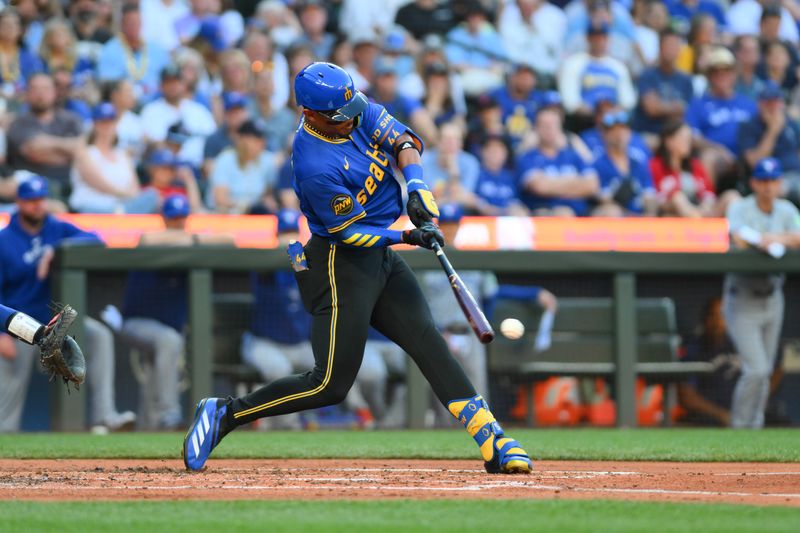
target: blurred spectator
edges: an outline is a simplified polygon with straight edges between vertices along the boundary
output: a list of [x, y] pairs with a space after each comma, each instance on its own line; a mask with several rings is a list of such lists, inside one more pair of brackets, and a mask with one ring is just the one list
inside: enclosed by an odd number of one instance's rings
[[251, 32], [242, 43], [242, 49], [250, 61], [251, 69], [254, 76], [264, 73], [269, 73], [273, 81], [273, 89], [271, 99], [271, 104], [276, 110], [285, 107], [289, 99], [290, 87], [290, 76], [288, 62], [284, 54], [277, 50], [269, 36], [259, 32]]
[[226, 47], [236, 46], [241, 41], [245, 34], [245, 20], [234, 4], [238, 3], [238, 0], [214, 0], [219, 2], [221, 6], [219, 10], [219, 32]]
[[398, 93], [397, 65], [392, 59], [385, 57], [380, 57], [375, 68], [375, 74], [369, 96], [384, 106], [389, 114], [393, 116], [399, 121], [410, 126], [422, 139], [427, 144], [436, 144], [438, 133], [432, 118], [427, 109], [417, 100], [403, 96]]
[[[565, 9], [569, 19], [567, 35], [564, 48], [568, 55], [589, 50], [592, 45], [588, 42], [591, 34], [588, 30], [593, 27], [602, 26], [606, 27], [608, 55], [621, 62], [631, 71], [635, 73], [641, 70], [642, 64], [641, 53], [638, 49], [635, 27], [630, 15], [626, 9], [618, 10], [619, 3], [606, 0], [591, 0], [583, 2], [577, 0]], [[575, 21], [572, 17], [575, 13], [575, 6], [587, 7], [585, 24], [580, 27], [580, 31], [576, 31]]]
[[608, 36], [609, 26], [605, 22], [591, 25], [588, 30], [588, 52], [576, 53], [565, 60], [558, 78], [558, 84], [566, 113], [576, 115], [583, 120], [590, 120], [592, 113], [591, 105], [587, 101], [593, 98], [593, 92], [611, 89], [615, 91], [620, 105], [627, 110], [632, 109], [636, 103], [636, 96], [628, 70], [622, 62], [608, 55]]
[[[128, 275], [122, 309], [124, 320], [121, 331], [122, 336], [127, 342], [151, 356], [150, 363], [145, 366], [146, 380], [150, 394], [154, 395], [155, 412], [149, 412], [146, 401], [141, 407], [144, 429], [173, 430], [181, 428], [183, 418], [180, 399], [179, 370], [185, 358], [185, 343], [183, 332], [188, 320], [187, 281], [185, 272], [157, 271], [131, 271]], [[165, 198], [161, 211], [165, 229], [161, 231], [143, 233], [138, 246], [164, 246], [177, 247], [198, 244], [232, 244], [229, 236], [193, 234], [186, 230], [186, 221], [191, 211], [188, 199], [184, 195], [176, 194]]]
[[72, 183], [72, 192], [69, 203], [73, 210], [84, 213], [122, 213], [143, 214], [156, 212], [159, 201], [157, 192], [150, 190], [142, 192], [136, 174], [133, 162], [125, 150], [117, 146], [117, 138], [116, 129], [118, 116], [113, 104], [103, 103], [95, 107], [92, 114], [94, 124], [88, 139], [88, 146], [82, 146], [77, 152], [71, 177]]
[[657, 63], [659, 52], [659, 42], [661, 33], [669, 29], [670, 19], [665, 5], [661, 2], [649, 0], [635, 0], [633, 10], [636, 40], [645, 67], [652, 66]]
[[198, 145], [199, 149], [191, 162], [198, 165], [202, 162], [202, 146], [204, 138], [214, 132], [216, 125], [213, 117], [207, 108], [187, 97], [185, 84], [180, 69], [175, 65], [169, 65], [161, 72], [161, 97], [149, 103], [142, 108], [141, 116], [145, 136], [150, 143], [164, 142], [169, 127], [177, 122], [181, 122], [191, 136], [194, 144]]
[[472, 153], [480, 156], [481, 144], [488, 135], [506, 136], [505, 127], [502, 118], [502, 110], [498, 102], [493, 96], [487, 94], [479, 97], [476, 103], [474, 112], [470, 115], [470, 119], [468, 124], [467, 149]]
[[598, 204], [593, 211], [593, 216], [617, 217], [631, 215], [655, 216], [657, 209], [654, 186], [647, 160], [643, 161], [630, 157], [630, 145], [631, 133], [628, 113], [624, 111], [605, 113], [602, 122], [603, 135], [605, 151], [593, 164], [600, 183], [600, 190], [598, 194]]
[[402, 0], [388, 0], [381, 2], [376, 2], [373, 0], [342, 0], [339, 15], [339, 21], [340, 27], [344, 29], [351, 28], [367, 28], [379, 34], [385, 34], [394, 22], [399, 5], [403, 3]]
[[268, 31], [271, 37], [275, 42], [279, 50], [284, 50], [302, 36], [302, 30], [299, 22], [293, 11], [282, 0], [264, 0], [258, 3], [255, 16], [251, 21], [259, 28], [258, 32]]
[[593, 21], [591, 15], [592, 10], [603, 9], [607, 12], [606, 21], [612, 27], [608, 29], [631, 40], [635, 39], [633, 22], [629, 12], [623, 3], [616, 0], [574, 0], [565, 9], [565, 14], [567, 18], [567, 33], [565, 39], [567, 43], [584, 37]]
[[405, 30], [405, 29], [399, 26], [393, 26], [384, 38], [382, 51], [385, 58], [389, 58], [394, 61], [398, 78], [402, 79], [415, 70], [415, 59], [413, 55], [416, 50], [411, 38]]
[[298, 10], [299, 20], [303, 31], [303, 35], [298, 41], [311, 47], [317, 61], [326, 60], [329, 56], [335, 40], [334, 35], [325, 31], [328, 20], [328, 12], [324, 2], [320, 0], [301, 0]]
[[520, 156], [517, 162], [521, 200], [536, 216], [582, 216], [588, 214], [590, 202], [600, 190], [596, 172], [568, 145], [566, 136], [562, 128], [562, 115], [557, 108], [546, 108], [539, 112], [536, 119], [536, 130], [539, 140], [538, 147]]
[[82, 122], [75, 114], [55, 108], [56, 94], [53, 80], [49, 75], [40, 73], [32, 76], [28, 83], [27, 98], [28, 110], [17, 115], [8, 128], [8, 164], [15, 170], [27, 170], [55, 181], [59, 190], [54, 191], [57, 197], [62, 194], [68, 182], [71, 168], [75, 154], [81, 142], [80, 136], [83, 130]]
[[32, 51], [39, 49], [44, 31], [44, 23], [43, 21], [61, 17], [61, 7], [59, 3], [51, 0], [16, 0], [12, 2], [2, 2], [14, 7], [19, 15], [22, 29], [22, 39], [19, 44]]
[[92, 81], [94, 65], [90, 58], [78, 56], [75, 36], [70, 26], [63, 19], [50, 19], [44, 27], [44, 32], [39, 52], [45, 71], [52, 73], [59, 69], [64, 69], [71, 73], [75, 82], [81, 85]]
[[475, 156], [463, 150], [463, 130], [455, 123], [446, 123], [441, 128], [438, 147], [426, 149], [422, 155], [422, 165], [424, 172], [424, 178], [428, 186], [440, 203], [459, 203], [470, 196], [475, 190], [480, 170], [480, 164]]
[[635, 130], [652, 134], [658, 134], [665, 122], [671, 119], [681, 118], [685, 115], [686, 107], [693, 96], [692, 79], [685, 73], [676, 70], [676, 61], [680, 51], [681, 39], [679, 35], [673, 31], [667, 30], [660, 35], [658, 65], [644, 71], [639, 78], [637, 87], [639, 98], [633, 124]]
[[781, 36], [781, 11], [780, 6], [774, 5], [768, 5], [762, 12], [759, 22], [757, 35], [760, 43], [762, 56], [766, 54], [766, 49], [768, 45], [774, 42], [784, 42], [791, 51], [793, 64], [797, 64], [796, 42], [792, 43]]
[[141, 36], [142, 30], [141, 15], [137, 4], [127, 3], [123, 5], [120, 23], [120, 33], [106, 43], [99, 56], [97, 67], [97, 76], [102, 81], [111, 81], [126, 78], [133, 82], [137, 91], [137, 99], [153, 93], [157, 88], [160, 73], [169, 62], [169, 57], [166, 51], [156, 44], [145, 41]]
[[201, 104], [213, 113], [213, 107], [212, 96], [215, 91], [215, 88], [206, 68], [206, 64], [202, 55], [193, 48], [183, 47], [174, 52], [175, 64], [179, 67], [186, 89], [187, 97]]
[[773, 81], [783, 91], [784, 97], [788, 100], [796, 88], [798, 83], [798, 79], [796, 71], [792, 67], [791, 58], [786, 44], [779, 41], [772, 41], [765, 49], [762, 63], [758, 66], [757, 73], [761, 79]]
[[[202, 38], [211, 37], [209, 31], [211, 28], [209, 24], [216, 22], [221, 8], [221, 2], [214, 0], [189, 0], [189, 10], [181, 17], [175, 21], [175, 30], [179, 39], [181, 44], [186, 45], [198, 37]], [[224, 49], [225, 45], [221, 40], [218, 44], [220, 49]]]
[[462, 128], [466, 127], [466, 106], [463, 99], [456, 99], [455, 92], [448, 67], [438, 62], [425, 66], [424, 79], [425, 94], [423, 103], [424, 107], [432, 118], [437, 128], [447, 122], [458, 122]]
[[144, 152], [145, 142], [142, 121], [138, 114], [134, 112], [136, 101], [133, 86], [129, 80], [122, 79], [104, 84], [101, 93], [101, 100], [111, 103], [114, 107], [118, 118], [117, 123], [117, 146], [127, 151], [132, 158], [138, 159]]
[[[54, 249], [65, 241], [80, 242], [86, 244], [103, 244], [98, 237], [71, 224], [57, 219], [48, 213], [45, 201], [47, 194], [47, 182], [40, 177], [34, 176], [19, 185], [17, 193], [17, 211], [11, 218], [8, 225], [0, 232], [0, 270], [3, 274], [0, 284], [0, 291], [6, 304], [29, 315], [40, 323], [47, 323], [51, 315], [49, 307], [51, 303], [50, 275]], [[91, 372], [87, 374], [91, 403], [91, 418], [97, 432], [120, 429], [131, 425], [136, 419], [135, 413], [127, 412], [119, 413], [116, 409], [114, 395], [114, 372], [115, 358], [113, 336], [110, 330], [100, 322], [84, 315], [84, 337], [81, 343]], [[38, 353], [35, 346], [16, 341], [14, 355], [3, 354], [0, 359], [0, 432], [18, 431], [34, 361]]]
[[716, 22], [718, 28], [722, 29], [726, 28], [727, 20], [723, 9], [718, 0], [666, 0], [664, 3], [668, 10], [670, 16], [681, 33], [687, 33], [692, 19], [699, 14], [705, 14], [713, 17]]
[[218, 129], [205, 139], [205, 143], [203, 153], [203, 171], [206, 176], [210, 176], [213, 172], [213, 160], [225, 149], [229, 147], [233, 144], [232, 138], [242, 123], [249, 118], [248, 103], [246, 96], [244, 94], [236, 92], [229, 92], [222, 95], [224, 110], [224, 116], [222, 124]]
[[75, 85], [72, 72], [64, 67], [57, 67], [51, 73], [55, 89], [56, 97], [55, 105], [56, 109], [64, 110], [73, 113], [79, 117], [87, 128], [91, 123], [91, 107], [88, 102], [94, 99], [94, 94], [88, 94], [90, 91], [83, 90]]
[[744, 96], [734, 93], [735, 77], [735, 58], [727, 48], [718, 47], [711, 52], [708, 61], [708, 73], [709, 91], [701, 97], [695, 97], [690, 103], [686, 113], [686, 120], [693, 130], [695, 146], [700, 150], [700, 157], [714, 182], [735, 163], [738, 131], [741, 124], [751, 121], [757, 113], [756, 103]]
[[770, 80], [766, 82], [758, 99], [758, 113], [756, 117], [740, 125], [738, 132], [738, 153], [743, 157], [749, 168], [754, 168], [757, 162], [768, 157], [776, 158], [780, 163], [783, 173], [784, 181], [790, 190], [795, 189], [800, 193], [800, 126], [788, 117], [782, 93], [779, 86]]
[[215, 160], [210, 180], [210, 186], [206, 199], [208, 206], [218, 213], [231, 213], [238, 214], [248, 212], [259, 214], [277, 212], [277, 202], [274, 196], [274, 190], [277, 180], [277, 171], [281, 164], [280, 155], [265, 151], [265, 132], [257, 121], [247, 120], [237, 129], [233, 149], [224, 150]]
[[[797, 8], [793, 2], [781, 2], [775, 3], [770, 0], [736, 0], [727, 11], [728, 28], [735, 35], [755, 35], [759, 33], [759, 23], [765, 11], [773, 11], [778, 12], [780, 17], [779, 30], [780, 39], [797, 44], [798, 40], [798, 29], [796, 21], [798, 17]], [[794, 14], [788, 9], [789, 5], [794, 10]]]
[[422, 100], [426, 97], [428, 89], [426, 78], [432, 70], [441, 70], [442, 65], [446, 68], [449, 84], [451, 90], [450, 94], [455, 108], [459, 110], [459, 113], [466, 112], [466, 106], [463, 88], [459, 74], [449, 67], [444, 52], [444, 44], [442, 38], [437, 35], [428, 35], [422, 43], [422, 49], [417, 58], [415, 69], [399, 81], [399, 92], [405, 96]]
[[692, 19], [691, 24], [687, 38], [687, 43], [681, 50], [677, 58], [676, 67], [680, 70], [688, 74], [694, 74], [703, 73], [708, 66], [704, 61], [705, 57], [703, 52], [708, 48], [716, 46], [719, 42], [716, 23], [714, 18], [705, 14], [699, 14]]
[[154, 43], [170, 53], [181, 44], [176, 25], [177, 21], [187, 16], [189, 12], [186, 2], [182, 0], [140, 0], [140, 4], [142, 23], [142, 36], [145, 41]]
[[450, 5], [434, 0], [415, 0], [406, 4], [397, 11], [395, 22], [406, 29], [414, 38], [420, 41], [427, 35], [432, 34], [443, 35], [453, 27], [456, 22]]
[[726, 191], [718, 200], [715, 192], [715, 188], [700, 160], [692, 155], [692, 132], [688, 125], [681, 120], [671, 120], [662, 127], [659, 145], [655, 156], [650, 162], [650, 168], [657, 191], [661, 214], [668, 216], [695, 218], [704, 217], [723, 217], [729, 203], [739, 196], [735, 190]]
[[70, 21], [77, 37], [78, 41], [82, 42], [86, 51], [91, 51], [90, 55], [94, 59], [100, 51], [102, 47], [96, 46], [104, 44], [113, 37], [111, 26], [106, 26], [99, 13], [99, 4], [94, 0], [75, 0], [69, 3], [69, 13]]
[[220, 54], [219, 63], [219, 73], [221, 84], [221, 95], [228, 92], [248, 93], [251, 87], [251, 78], [253, 71], [252, 65], [247, 55], [242, 50], [232, 49], [224, 52]]
[[273, 73], [267, 69], [254, 74], [254, 83], [252, 97], [248, 102], [249, 115], [260, 122], [266, 132], [267, 150], [274, 152], [278, 152], [288, 148], [290, 144], [289, 139], [298, 126], [299, 119], [297, 115], [284, 104], [278, 107], [273, 104], [274, 87], [275, 83]]
[[477, 185], [475, 191], [475, 200], [473, 205], [467, 205], [481, 215], [490, 216], [516, 215], [521, 216], [527, 215], [527, 210], [519, 199], [517, 179], [510, 167], [510, 143], [501, 135], [487, 135], [482, 144], [480, 155], [481, 167]]
[[192, 211], [199, 212], [203, 209], [197, 182], [190, 166], [177, 159], [171, 151], [165, 148], [161, 148], [153, 151], [147, 160], [146, 165], [147, 183], [145, 190], [154, 189], [162, 200], [174, 194], [182, 194], [188, 198]]
[[536, 89], [537, 80], [535, 71], [529, 64], [519, 63], [514, 66], [512, 71], [508, 75], [506, 84], [492, 92], [492, 96], [500, 104], [503, 114], [503, 120], [507, 133], [515, 144], [532, 131], [537, 111], [540, 104], [541, 94]]
[[2, 84], [2, 95], [6, 98], [13, 98], [17, 92], [25, 89], [27, 83], [32, 75], [43, 70], [43, 65], [37, 56], [20, 44], [21, 40], [21, 24], [19, 14], [12, 8], [8, 7], [0, 11], [0, 68], [0, 84]]
[[[615, 91], [607, 90], [593, 92], [591, 103], [594, 111], [594, 126], [581, 132], [580, 138], [591, 153], [588, 157], [583, 154], [579, 147], [572, 143], [584, 160], [594, 160], [600, 157], [605, 151], [605, 142], [603, 136], [603, 120], [606, 114], [618, 112], [622, 110], [617, 104]], [[642, 163], [646, 164], [653, 155], [644, 137], [636, 131], [632, 131], [628, 149], [630, 157]]]
[[354, 84], [356, 89], [362, 92], [368, 92], [371, 87], [371, 82], [374, 78], [374, 67], [380, 51], [376, 34], [371, 29], [355, 28], [351, 35], [353, 64], [345, 67], [353, 78]]
[[757, 38], [751, 35], [740, 35], [735, 38], [733, 45], [738, 73], [734, 92], [755, 100], [758, 96], [763, 88], [764, 82], [757, 74], [756, 69], [760, 62], [760, 58], [761, 54]]
[[[310, 48], [303, 45], [299, 45], [289, 48], [286, 52], [286, 58], [288, 65], [289, 73], [289, 77], [293, 80], [302, 69], [314, 61], [314, 59]], [[289, 106], [296, 109], [298, 108], [295, 100], [293, 89], [289, 94]], [[351, 64], [346, 70], [354, 77], [355, 68]]]
[[465, 13], [466, 21], [447, 33], [445, 51], [449, 65], [461, 74], [465, 94], [472, 96], [478, 95], [501, 85], [504, 68], [504, 63], [509, 60], [502, 38], [487, 19], [487, 13], [479, 2], [473, 1], [468, 3]]
[[511, 61], [517, 64], [527, 64], [537, 71], [548, 76], [555, 76], [558, 69], [562, 54], [567, 21], [563, 11], [545, 0], [517, 0], [507, 2], [500, 15], [498, 28]]
[[691, 378], [685, 382], [678, 384], [678, 397], [680, 405], [687, 413], [685, 421], [703, 424], [714, 423], [723, 427], [730, 426], [730, 411], [734, 389], [740, 373], [739, 358], [727, 333], [725, 320], [721, 310], [721, 298], [712, 298], [705, 306], [701, 324], [694, 335], [686, 342], [686, 354], [681, 361], [688, 362], [709, 362], [713, 364], [713, 370], [710, 375]]

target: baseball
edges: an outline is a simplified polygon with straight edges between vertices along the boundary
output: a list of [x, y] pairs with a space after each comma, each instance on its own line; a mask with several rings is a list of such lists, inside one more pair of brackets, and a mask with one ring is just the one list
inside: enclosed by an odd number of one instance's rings
[[500, 323], [500, 330], [503, 335], [504, 336], [509, 339], [514, 340], [521, 338], [525, 331], [525, 327], [522, 322], [514, 318], [507, 318]]

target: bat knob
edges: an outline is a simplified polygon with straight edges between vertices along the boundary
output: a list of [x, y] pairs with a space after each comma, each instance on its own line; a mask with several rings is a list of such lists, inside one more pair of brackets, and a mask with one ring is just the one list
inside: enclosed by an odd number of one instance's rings
[[485, 332], [481, 334], [479, 341], [484, 344], [488, 344], [490, 343], [494, 340], [495, 336], [494, 332], [492, 331], [488, 331], [490, 332]]

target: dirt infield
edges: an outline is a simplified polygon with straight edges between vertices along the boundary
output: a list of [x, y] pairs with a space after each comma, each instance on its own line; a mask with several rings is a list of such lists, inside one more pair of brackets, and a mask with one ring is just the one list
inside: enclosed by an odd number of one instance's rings
[[0, 500], [17, 499], [48, 500], [201, 499], [362, 499], [502, 498], [525, 499], [590, 498], [685, 502], [715, 502], [800, 506], [800, 464], [746, 463], [571, 462], [537, 462], [531, 476], [502, 476], [485, 474], [477, 461], [340, 460], [211, 460], [206, 471], [199, 473], [185, 472], [180, 460], [0, 460]]

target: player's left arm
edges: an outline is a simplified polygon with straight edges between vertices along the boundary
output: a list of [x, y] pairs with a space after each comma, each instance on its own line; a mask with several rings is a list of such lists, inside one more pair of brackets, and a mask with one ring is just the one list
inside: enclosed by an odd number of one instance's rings
[[432, 222], [434, 217], [439, 217], [438, 207], [423, 178], [423, 172], [421, 164], [421, 154], [425, 148], [421, 139], [406, 125], [398, 121], [381, 106], [377, 104], [371, 104], [365, 112], [364, 125], [371, 133], [371, 139], [384, 151], [393, 156], [406, 181], [408, 195], [407, 212], [413, 224], [417, 227]]

